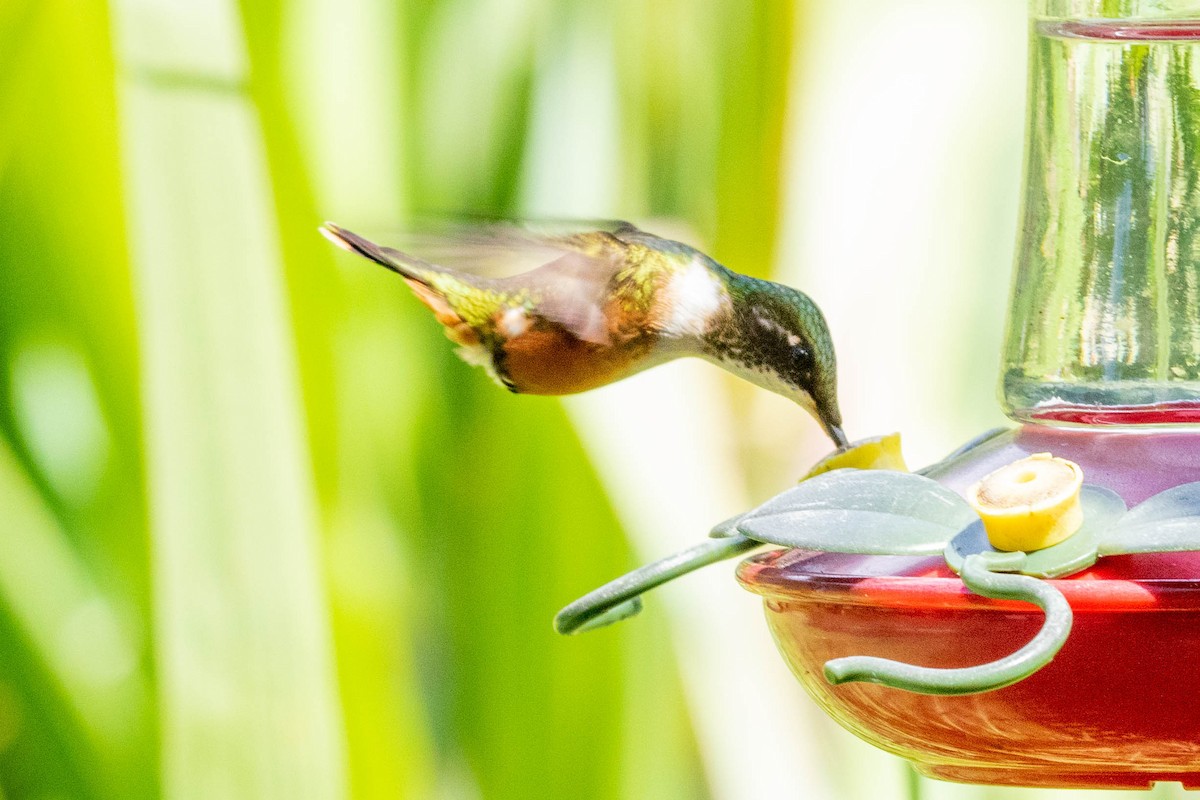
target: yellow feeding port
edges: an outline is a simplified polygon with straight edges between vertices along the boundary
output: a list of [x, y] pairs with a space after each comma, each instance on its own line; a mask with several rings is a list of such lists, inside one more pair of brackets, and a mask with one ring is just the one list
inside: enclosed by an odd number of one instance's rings
[[970, 488], [966, 498], [982, 519], [990, 542], [998, 550], [1029, 552], [1049, 547], [1066, 539], [1080, 528], [1083, 520], [1080, 500], [1083, 472], [1075, 462], [1053, 456], [1049, 453], [1038, 453], [1009, 464], [991, 473]]

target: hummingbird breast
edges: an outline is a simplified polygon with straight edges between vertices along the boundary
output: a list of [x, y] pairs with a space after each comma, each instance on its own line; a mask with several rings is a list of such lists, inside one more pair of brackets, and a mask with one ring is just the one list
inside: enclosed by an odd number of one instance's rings
[[645, 366], [652, 347], [650, 340], [644, 337], [619, 343], [604, 344], [583, 340], [556, 324], [543, 325], [535, 323], [524, 333], [503, 343], [497, 356], [497, 365], [516, 392], [529, 394], [546, 395], [574, 394], [596, 388], [619, 379]]
[[667, 277], [634, 268], [613, 273], [609, 282], [591, 297], [575, 293], [567, 297], [550, 289], [531, 310], [509, 309], [497, 316], [495, 329], [498, 335], [497, 368], [516, 392], [550, 395], [578, 393], [602, 386], [665, 360], [662, 344], [664, 322], [659, 289]]

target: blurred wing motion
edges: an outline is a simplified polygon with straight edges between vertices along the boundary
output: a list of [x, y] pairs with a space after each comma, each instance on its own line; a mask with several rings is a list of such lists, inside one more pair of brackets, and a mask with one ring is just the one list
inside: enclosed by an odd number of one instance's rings
[[420, 255], [423, 260], [444, 267], [488, 278], [501, 278], [530, 272], [577, 248], [579, 240], [605, 232], [614, 238], [613, 244], [621, 244], [620, 234], [650, 236], [628, 222], [607, 220], [536, 220], [500, 221], [487, 219], [450, 221], [438, 218], [419, 221], [413, 229], [390, 231], [378, 234], [399, 250]]

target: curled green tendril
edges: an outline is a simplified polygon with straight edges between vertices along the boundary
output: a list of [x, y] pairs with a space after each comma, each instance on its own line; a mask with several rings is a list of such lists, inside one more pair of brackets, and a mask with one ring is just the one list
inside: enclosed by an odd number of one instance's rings
[[759, 547], [763, 543], [735, 534], [717, 539], [711, 539], [628, 573], [583, 596], [562, 609], [554, 618], [554, 629], [561, 634], [570, 634], [601, 627], [637, 613], [641, 609], [637, 598], [643, 593], [675, 578], [704, 566], [739, 555]]
[[964, 668], [926, 668], [882, 658], [857, 656], [831, 660], [825, 664], [825, 675], [832, 685], [854, 681], [864, 681], [924, 694], [945, 695], [960, 695], [986, 692], [1005, 687], [1024, 679], [1048, 663], [1065, 643], [1072, 626], [1072, 610], [1062, 594], [1047, 582], [1023, 575], [997, 573], [990, 570], [987, 554], [974, 554], [964, 561], [961, 577], [969, 589], [985, 597], [1029, 602], [1042, 608], [1046, 616], [1043, 626], [1031, 641], [1011, 655], [983, 665]]

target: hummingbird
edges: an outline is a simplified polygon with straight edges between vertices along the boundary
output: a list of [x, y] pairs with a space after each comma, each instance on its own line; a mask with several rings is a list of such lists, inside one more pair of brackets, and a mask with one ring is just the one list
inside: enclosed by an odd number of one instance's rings
[[813, 415], [840, 450], [848, 446], [837, 401], [835, 353], [825, 318], [810, 297], [792, 287], [736, 273], [689, 245], [657, 236], [626, 222], [612, 222], [593, 230], [541, 232], [525, 226], [481, 226], [459, 235], [469, 261], [483, 263], [486, 253], [533, 252], [535, 269], [500, 279], [433, 263], [371, 241], [330, 222], [319, 229], [333, 243], [396, 272], [437, 319], [466, 362], [483, 367], [492, 378], [515, 394], [566, 395], [593, 389], [678, 357], [693, 356], [710, 361], [757, 385], [793, 400]]

